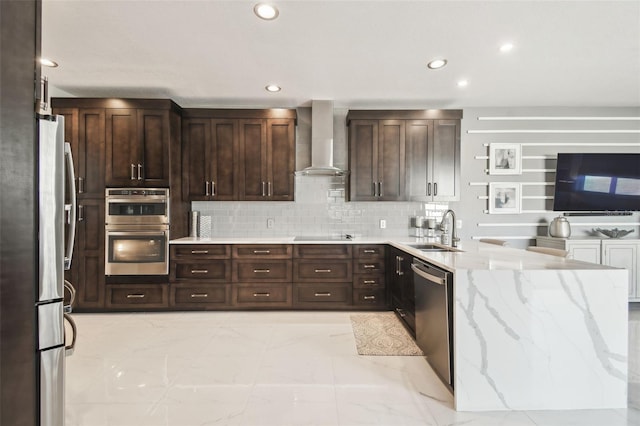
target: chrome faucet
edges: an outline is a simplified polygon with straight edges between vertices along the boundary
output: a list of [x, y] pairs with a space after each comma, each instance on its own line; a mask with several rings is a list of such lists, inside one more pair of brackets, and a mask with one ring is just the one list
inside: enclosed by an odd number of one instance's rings
[[443, 215], [442, 220], [439, 226], [442, 231], [446, 233], [445, 226], [445, 221], [448, 214], [451, 214], [453, 223], [452, 224], [452, 231], [451, 246], [455, 248], [460, 240], [457, 236], [456, 227], [457, 222], [455, 212], [449, 208]]

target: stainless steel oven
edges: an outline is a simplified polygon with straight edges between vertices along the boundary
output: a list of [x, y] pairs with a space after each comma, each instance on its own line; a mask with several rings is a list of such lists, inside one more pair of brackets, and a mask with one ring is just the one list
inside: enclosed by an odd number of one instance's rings
[[169, 190], [161, 188], [140, 189], [122, 188], [111, 188], [106, 190], [106, 210], [105, 243], [106, 247], [105, 264], [105, 275], [168, 275], [169, 239]]

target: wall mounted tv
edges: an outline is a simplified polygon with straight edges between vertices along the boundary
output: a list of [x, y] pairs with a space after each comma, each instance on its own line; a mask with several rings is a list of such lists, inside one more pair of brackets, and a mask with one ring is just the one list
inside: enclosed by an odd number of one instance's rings
[[554, 201], [553, 210], [571, 212], [603, 212], [640, 211], [640, 153], [558, 153], [557, 160]]

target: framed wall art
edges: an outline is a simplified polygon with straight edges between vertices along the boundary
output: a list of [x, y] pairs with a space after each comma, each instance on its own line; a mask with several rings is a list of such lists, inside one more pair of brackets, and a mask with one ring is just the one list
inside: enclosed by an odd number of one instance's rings
[[516, 214], [520, 213], [521, 199], [521, 187], [520, 183], [508, 182], [493, 182], [489, 184], [489, 214]]
[[492, 143], [489, 146], [489, 174], [494, 175], [518, 175], [522, 174], [521, 157], [521, 144], [516, 144]]

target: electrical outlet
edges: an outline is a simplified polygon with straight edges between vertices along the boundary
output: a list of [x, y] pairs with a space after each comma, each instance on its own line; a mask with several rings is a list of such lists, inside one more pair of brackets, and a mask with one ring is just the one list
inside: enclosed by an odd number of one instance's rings
[[381, 219], [379, 224], [380, 228], [381, 229], [385, 229], [386, 227], [386, 220], [382, 219]]
[[270, 229], [274, 228], [275, 220], [272, 218], [268, 218], [267, 221], [267, 228]]

